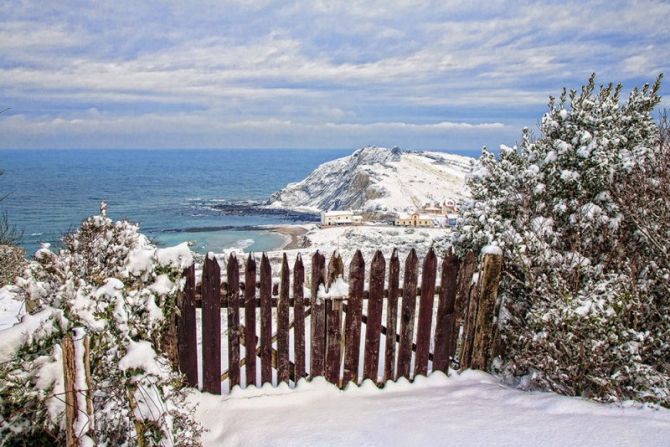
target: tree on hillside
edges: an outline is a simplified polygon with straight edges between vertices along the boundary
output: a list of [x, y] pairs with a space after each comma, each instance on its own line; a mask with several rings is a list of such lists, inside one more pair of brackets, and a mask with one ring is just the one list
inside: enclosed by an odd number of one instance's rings
[[[3, 211], [0, 217], [0, 245], [15, 245], [19, 244], [23, 236], [23, 232], [9, 222], [8, 215], [7, 211]], [[6, 195], [0, 197], [0, 202], [8, 196]], [[4, 171], [0, 169], [0, 176], [4, 175]]]
[[[23, 235], [23, 233], [14, 226], [9, 224], [8, 216], [5, 210], [0, 218], [0, 245], [17, 245], [20, 241]], [[8, 107], [0, 111], [0, 114], [12, 109]], [[8, 195], [0, 195], [0, 202], [5, 199]], [[4, 175], [4, 170], [0, 169], [0, 176]]]
[[[13, 282], [16, 276], [20, 274], [25, 264], [25, 252], [18, 246], [24, 233], [9, 222], [7, 211], [0, 213], [0, 287], [8, 283]], [[8, 196], [0, 196], [0, 202]], [[0, 169], [0, 177], [4, 174]]]
[[498, 159], [484, 148], [479, 170], [469, 183], [474, 202], [462, 213], [453, 242], [462, 250], [494, 244], [505, 250], [505, 272], [500, 291], [501, 311], [498, 319], [505, 353], [493, 365], [512, 377], [521, 378], [524, 385], [605, 400], [634, 399], [670, 406], [670, 258], [670, 158], [667, 133], [667, 113], [659, 128], [652, 115], [659, 102], [660, 75], [654, 84], [633, 89], [626, 101], [621, 101], [622, 85], [596, 86], [594, 75], [580, 91], [563, 91], [559, 98], [550, 98], [548, 111], [541, 120], [539, 137], [534, 140], [526, 129], [519, 147], [502, 147]]

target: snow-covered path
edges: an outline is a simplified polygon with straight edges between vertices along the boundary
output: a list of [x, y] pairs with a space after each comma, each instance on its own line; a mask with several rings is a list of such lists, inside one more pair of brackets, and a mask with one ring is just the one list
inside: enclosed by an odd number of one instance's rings
[[191, 398], [200, 402], [196, 417], [210, 431], [203, 435], [206, 446], [399, 446], [670, 446], [670, 411], [605, 405], [553, 394], [525, 392], [503, 386], [492, 376], [479, 372], [467, 371], [461, 375], [453, 374], [448, 378], [441, 373], [418, 379], [411, 385], [406, 382], [390, 384], [382, 391], [370, 384], [341, 391], [320, 379], [307, 383], [300, 383], [297, 389], [279, 388], [236, 390], [230, 398], [196, 393]]

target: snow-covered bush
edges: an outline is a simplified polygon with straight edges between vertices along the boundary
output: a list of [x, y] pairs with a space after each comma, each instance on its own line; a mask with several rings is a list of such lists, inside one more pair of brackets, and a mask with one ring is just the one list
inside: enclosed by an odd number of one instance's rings
[[26, 263], [25, 258], [25, 253], [21, 248], [11, 245], [4, 245], [0, 244], [0, 287], [13, 282], [16, 277], [21, 273]]
[[187, 244], [159, 250], [138, 232], [138, 227], [125, 221], [115, 222], [104, 216], [104, 206], [101, 215], [85, 219], [77, 231], [64, 237], [62, 249], [56, 253], [44, 247], [38, 251], [22, 277], [17, 280], [18, 291], [35, 310], [12, 330], [20, 334], [25, 324], [25, 334], [0, 362], [0, 445], [21, 445], [26, 439], [31, 441], [27, 445], [64, 445], [65, 412], [61, 342], [65, 335], [84, 330], [90, 335], [90, 356], [94, 428], [91, 432], [99, 446], [144, 445], [178, 446], [198, 445], [200, 429], [192, 417], [192, 408], [185, 404], [181, 376], [173, 370], [170, 357], [175, 352], [170, 343], [178, 292], [183, 285], [180, 272], [193, 261]]
[[538, 139], [525, 129], [520, 147], [501, 147], [498, 159], [484, 148], [479, 170], [469, 183], [474, 202], [461, 213], [453, 242], [461, 251], [494, 243], [505, 251], [505, 267], [500, 292], [502, 303], [499, 324], [504, 346], [502, 364], [505, 373], [524, 378], [523, 383], [567, 394], [582, 395], [605, 401], [632, 399], [670, 406], [670, 259], [670, 150], [651, 114], [659, 101], [660, 76], [654, 85], [633, 90], [626, 101], [620, 101], [621, 85], [596, 88], [593, 76], [580, 92], [564, 90], [559, 99], [550, 98], [549, 109], [542, 119]]

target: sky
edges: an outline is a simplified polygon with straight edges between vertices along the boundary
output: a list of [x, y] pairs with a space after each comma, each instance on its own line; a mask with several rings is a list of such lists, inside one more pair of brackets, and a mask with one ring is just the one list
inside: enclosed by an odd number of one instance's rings
[[[0, 115], [0, 148], [358, 148], [366, 145], [395, 146], [412, 149], [473, 150], [516, 142], [524, 126], [535, 128], [546, 109], [548, 95], [559, 95], [562, 87], [578, 88], [596, 71], [598, 83], [622, 82], [627, 89], [653, 81], [661, 71], [670, 76], [670, 2], [650, 1], [561, 2], [441, 1], [205, 1], [80, 0], [35, 1], [4, 0], [0, 5], [0, 110], [10, 108]], [[669, 79], [660, 92], [670, 96]]]

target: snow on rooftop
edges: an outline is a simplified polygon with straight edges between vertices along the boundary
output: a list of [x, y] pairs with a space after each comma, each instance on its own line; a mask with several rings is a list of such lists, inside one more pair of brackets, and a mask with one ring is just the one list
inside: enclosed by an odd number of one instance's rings
[[327, 216], [351, 216], [354, 214], [353, 211], [326, 211], [321, 213], [324, 215]]
[[436, 216], [434, 215], [418, 213], [399, 213], [397, 218], [405, 220], [412, 218], [412, 216], [417, 215], [418, 219], [421, 220], [433, 220]]

